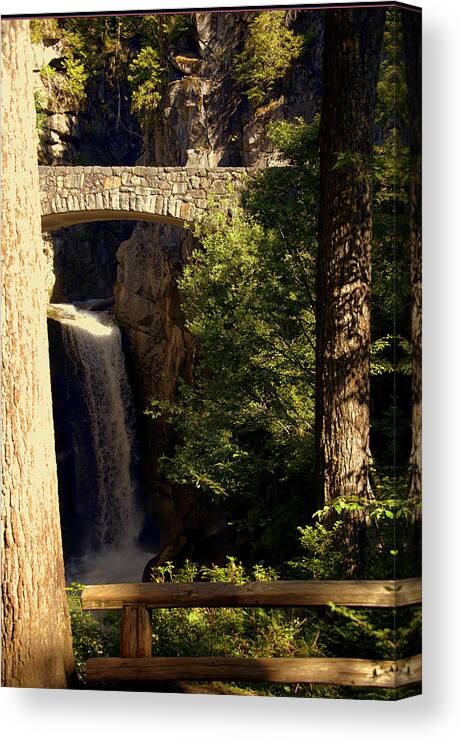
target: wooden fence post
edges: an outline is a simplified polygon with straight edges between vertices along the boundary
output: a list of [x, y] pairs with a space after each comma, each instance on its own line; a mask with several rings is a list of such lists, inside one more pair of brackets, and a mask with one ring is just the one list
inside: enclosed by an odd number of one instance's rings
[[122, 617], [120, 656], [124, 658], [151, 657], [152, 651], [152, 637], [151, 614], [149, 610], [144, 606], [124, 606]]

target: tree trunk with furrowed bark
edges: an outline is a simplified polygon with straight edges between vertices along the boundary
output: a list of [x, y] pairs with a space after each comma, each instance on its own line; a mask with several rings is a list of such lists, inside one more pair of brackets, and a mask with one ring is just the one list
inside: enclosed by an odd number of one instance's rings
[[3, 276], [2, 299], [3, 331], [2, 371], [3, 383], [2, 407], [3, 429], [2, 467], [3, 471], [2, 500], [2, 681], [4, 686], [65, 688], [73, 668], [70, 622], [66, 598], [60, 528], [47, 338], [45, 270], [41, 236], [37, 149], [28, 21], [2, 20], [2, 188]]
[[369, 383], [372, 199], [369, 169], [373, 146], [375, 98], [385, 18], [384, 12], [377, 9], [344, 9], [326, 12], [324, 51], [323, 92], [320, 135], [321, 179], [317, 273], [316, 415], [316, 465], [319, 505], [328, 504], [336, 497], [363, 497], [369, 493]]
[[405, 65], [407, 84], [407, 98], [410, 123], [409, 127], [411, 166], [410, 189], [410, 244], [411, 266], [411, 330], [412, 352], [412, 445], [410, 463], [411, 478], [410, 496], [417, 501], [421, 498], [422, 482], [422, 469], [421, 446], [422, 422], [421, 400], [422, 392], [422, 259], [421, 194], [421, 146], [422, 142], [421, 127], [421, 91], [422, 87], [421, 74], [421, 14], [410, 11], [402, 11], [402, 21]]

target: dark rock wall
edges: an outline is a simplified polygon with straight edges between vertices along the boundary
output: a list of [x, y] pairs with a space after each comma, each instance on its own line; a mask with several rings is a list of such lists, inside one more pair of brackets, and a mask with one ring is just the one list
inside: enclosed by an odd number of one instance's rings
[[115, 221], [75, 225], [48, 234], [46, 239], [49, 247], [51, 301], [61, 303], [107, 298], [113, 295], [117, 272], [116, 252], [122, 240], [127, 239], [133, 231], [134, 224], [126, 221]]
[[[64, 51], [60, 39], [52, 35], [32, 45], [33, 75], [35, 91], [44, 103], [42, 131], [39, 141], [39, 165], [133, 165], [140, 155], [143, 139], [138, 122], [130, 110], [130, 98], [127, 80], [121, 75], [110, 82], [104, 77], [104, 68], [97, 78], [91, 80], [84, 105], [78, 110], [64, 110], [61, 102], [54, 102], [40, 76], [40, 69], [48, 63], [59, 69], [62, 63]], [[119, 244], [131, 234], [134, 226], [126, 221], [75, 226], [46, 236], [46, 254], [49, 271], [48, 288], [52, 301], [64, 302], [112, 296], [117, 267], [115, 254]]]

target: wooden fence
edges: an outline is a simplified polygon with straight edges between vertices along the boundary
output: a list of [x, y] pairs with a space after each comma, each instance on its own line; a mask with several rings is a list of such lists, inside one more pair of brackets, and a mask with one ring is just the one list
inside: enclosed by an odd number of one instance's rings
[[82, 594], [82, 609], [87, 610], [121, 609], [123, 613], [121, 634], [120, 657], [108, 658], [92, 658], [87, 661], [87, 677], [90, 682], [112, 681], [137, 682], [142, 681], [219, 680], [322, 683], [352, 686], [368, 686], [392, 689], [421, 681], [421, 655], [395, 660], [374, 660], [347, 658], [266, 658], [204, 657], [151, 657], [152, 647], [151, 608], [203, 607], [296, 607], [323, 606], [331, 603], [351, 607], [378, 608], [396, 608], [419, 604], [421, 600], [421, 579], [413, 578], [404, 580], [304, 581], [252, 582], [243, 585], [219, 583], [147, 583], [98, 585], [85, 587]]

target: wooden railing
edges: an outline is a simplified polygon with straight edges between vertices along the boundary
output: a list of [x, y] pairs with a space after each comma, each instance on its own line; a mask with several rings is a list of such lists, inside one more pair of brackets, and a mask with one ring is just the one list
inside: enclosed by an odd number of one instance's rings
[[421, 603], [421, 579], [413, 579], [382, 581], [293, 581], [253, 582], [242, 585], [219, 583], [146, 583], [99, 585], [85, 587], [82, 594], [82, 609], [87, 610], [121, 609], [123, 613], [121, 634], [120, 657], [88, 659], [87, 664], [87, 677], [89, 682], [115, 681], [126, 682], [152, 681], [215, 680], [321, 683], [354, 686], [369, 686], [392, 689], [421, 681], [421, 655], [395, 660], [373, 660], [346, 658], [284, 658], [182, 657], [165, 658], [151, 656], [152, 647], [151, 608], [203, 607], [298, 607], [323, 606], [331, 603], [352, 607], [379, 608], [397, 608]]

